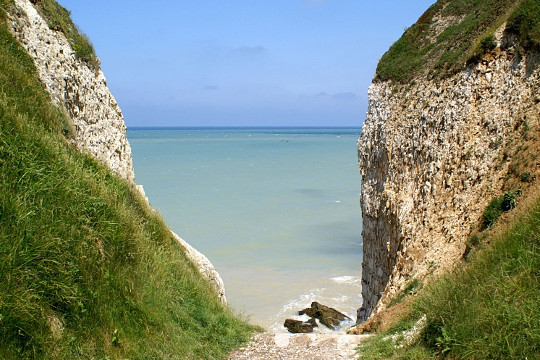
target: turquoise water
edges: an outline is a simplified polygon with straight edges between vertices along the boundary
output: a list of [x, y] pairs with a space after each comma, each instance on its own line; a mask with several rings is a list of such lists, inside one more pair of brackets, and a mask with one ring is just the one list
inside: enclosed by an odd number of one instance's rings
[[250, 316], [253, 322], [276, 331], [283, 331], [281, 325], [286, 317], [316, 301], [332, 306], [353, 316], [361, 303], [360, 282], [362, 254], [361, 216], [359, 204], [360, 178], [357, 164], [356, 145], [360, 129], [266, 129], [229, 129], [145, 129], [127, 130], [132, 149], [137, 183], [143, 185], [152, 205], [160, 212], [172, 229], [211, 260], [224, 280], [229, 303], [236, 309]]

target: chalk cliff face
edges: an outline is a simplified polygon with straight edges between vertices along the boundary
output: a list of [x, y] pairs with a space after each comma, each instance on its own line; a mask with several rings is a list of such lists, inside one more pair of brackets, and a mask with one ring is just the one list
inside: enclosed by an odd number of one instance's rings
[[28, 0], [15, 0], [17, 10], [9, 17], [13, 34], [34, 60], [40, 78], [55, 104], [65, 109], [72, 121], [75, 128], [75, 139], [74, 143], [80, 150], [91, 154], [106, 164], [114, 171], [122, 177], [133, 182], [135, 181], [132, 160], [131, 149], [126, 137], [126, 129], [121, 111], [115, 99], [108, 89], [105, 77], [101, 70], [93, 70], [83, 61], [77, 58], [63, 33], [49, 29], [48, 25]]
[[[82, 151], [90, 154], [107, 165], [121, 177], [135, 185], [131, 148], [126, 136], [126, 128], [121, 111], [114, 97], [108, 89], [105, 77], [100, 69], [93, 69], [84, 61], [77, 58], [66, 37], [62, 32], [49, 29], [47, 22], [43, 19], [29, 0], [15, 0], [15, 6], [8, 16], [12, 33], [33, 59], [40, 79], [51, 96], [51, 100], [58, 106], [65, 111], [73, 123], [75, 130], [73, 145]], [[203, 276], [211, 283], [222, 302], [226, 303], [225, 292], [223, 282], [216, 270], [207, 258], [175, 234], [172, 233], [184, 250], [186, 254], [195, 264]], [[138, 189], [144, 194], [141, 185]]]
[[520, 48], [513, 36], [503, 32], [504, 26], [496, 32], [497, 47], [478, 64], [450, 77], [433, 81], [421, 76], [405, 86], [389, 81], [376, 81], [369, 87], [369, 107], [358, 146], [359, 164], [362, 175], [361, 205], [363, 214], [363, 232], [364, 250], [362, 292], [363, 304], [358, 313], [358, 322], [385, 308], [388, 301], [414, 279], [449, 269], [462, 257], [466, 239], [481, 217], [483, 210], [491, 199], [499, 194], [510, 163], [509, 150], [521, 143], [525, 130], [538, 125], [540, 110], [539, 66], [540, 56], [537, 52], [527, 52]]

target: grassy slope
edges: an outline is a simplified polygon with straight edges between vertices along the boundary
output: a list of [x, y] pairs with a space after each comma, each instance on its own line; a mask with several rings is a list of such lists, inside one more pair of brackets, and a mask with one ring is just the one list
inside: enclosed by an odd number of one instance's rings
[[[524, 194], [517, 200], [530, 203], [519, 211], [513, 210], [508, 214], [510, 225], [500, 231], [485, 229], [477, 239], [481, 243], [474, 246], [466, 261], [452, 273], [434, 280], [420, 291], [417, 297], [408, 299], [406, 315], [391, 325], [389, 329], [371, 338], [359, 349], [364, 359], [431, 359], [444, 358], [461, 359], [540, 359], [540, 201], [534, 179], [530, 179], [528, 160], [519, 149], [523, 148], [535, 160], [538, 153], [538, 133], [536, 129], [534, 133], [523, 137], [523, 143], [514, 154], [505, 188], [510, 189], [525, 186]], [[467, 60], [478, 53], [481, 40], [506, 20], [507, 29], [518, 36], [523, 48], [538, 52], [540, 48], [540, 4], [539, 0], [507, 1], [456, 1], [438, 1], [385, 55], [376, 71], [379, 80], [409, 81], [428, 68], [433, 76], [436, 70], [441, 76], [464, 68]], [[425, 26], [436, 11], [440, 10], [446, 2], [446, 11], [471, 7], [462, 23], [448, 29], [440, 35], [438, 41], [427, 50], [417, 44], [427, 44], [422, 37], [426, 34]], [[427, 317], [427, 326], [416, 341], [408, 346], [397, 348], [397, 344], [403, 344], [403, 331], [409, 330], [424, 313]], [[437, 55], [428, 62], [425, 56]], [[481, 24], [476, 29], [471, 24]], [[390, 335], [396, 335], [395, 341]], [[451, 58], [452, 62], [444, 61]]]
[[[420, 359], [449, 357], [454, 359], [537, 359], [540, 355], [540, 199], [522, 212], [518, 221], [500, 234], [487, 239], [492, 243], [469, 256], [468, 261], [454, 272], [436, 280], [426, 287], [414, 301], [408, 315], [393, 325], [390, 330], [372, 338], [361, 350], [364, 359]], [[422, 315], [427, 314], [427, 325], [420, 338], [412, 347], [396, 349], [388, 336], [410, 328]]]
[[[114, 358], [145, 359], [157, 358], [214, 359], [222, 358], [231, 349], [239, 346], [250, 335], [251, 327], [222, 307], [209, 286], [183, 254], [160, 217], [150, 209], [132, 188], [90, 157], [79, 153], [65, 141], [61, 130], [67, 127], [64, 115], [52, 105], [37, 77], [33, 62], [8, 32], [4, 12], [0, 10], [0, 337], [0, 359], [37, 358], [41, 359]], [[0, 5], [6, 7], [7, 0]]]
[[[391, 47], [383, 56], [377, 67], [375, 80], [391, 80], [401, 83], [408, 83], [416, 77], [426, 73], [431, 77], [437, 77], [450, 75], [462, 70], [468, 61], [477, 61], [485, 47], [489, 47], [489, 39], [498, 27], [509, 19], [507, 28], [521, 35], [522, 43], [532, 47], [540, 47], [540, 3], [536, 0], [439, 0], [426, 11], [413, 26], [406, 30], [400, 39], [394, 43]], [[454, 17], [462, 20], [441, 32], [433, 41], [429, 41], [430, 30], [433, 19], [438, 13], [445, 17]]]

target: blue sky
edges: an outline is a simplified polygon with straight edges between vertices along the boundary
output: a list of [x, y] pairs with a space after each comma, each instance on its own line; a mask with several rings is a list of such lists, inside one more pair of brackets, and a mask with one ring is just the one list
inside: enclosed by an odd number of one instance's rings
[[73, 20], [90, 38], [100, 59], [111, 90], [120, 104], [128, 127], [141, 126], [361, 126], [367, 107], [367, 90], [375, 71], [377, 61], [388, 48], [435, 0], [404, 1], [400, 0], [365, 1], [359, 0], [235, 0], [226, 1], [192, 0], [131, 1], [125, 0], [57, 0], [71, 12]]

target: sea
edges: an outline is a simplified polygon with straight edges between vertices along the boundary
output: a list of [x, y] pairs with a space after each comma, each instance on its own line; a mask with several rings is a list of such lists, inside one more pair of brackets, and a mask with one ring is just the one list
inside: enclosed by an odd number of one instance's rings
[[359, 201], [361, 178], [358, 168], [356, 144], [361, 130], [356, 128], [129, 128], [127, 134], [132, 150], [137, 183], [143, 186], [151, 204], [160, 212], [170, 228], [210, 259], [224, 280], [228, 302], [234, 310], [254, 323], [274, 332], [285, 332], [283, 322], [315, 301], [333, 307], [356, 320], [356, 310], [361, 304], [362, 222]]

